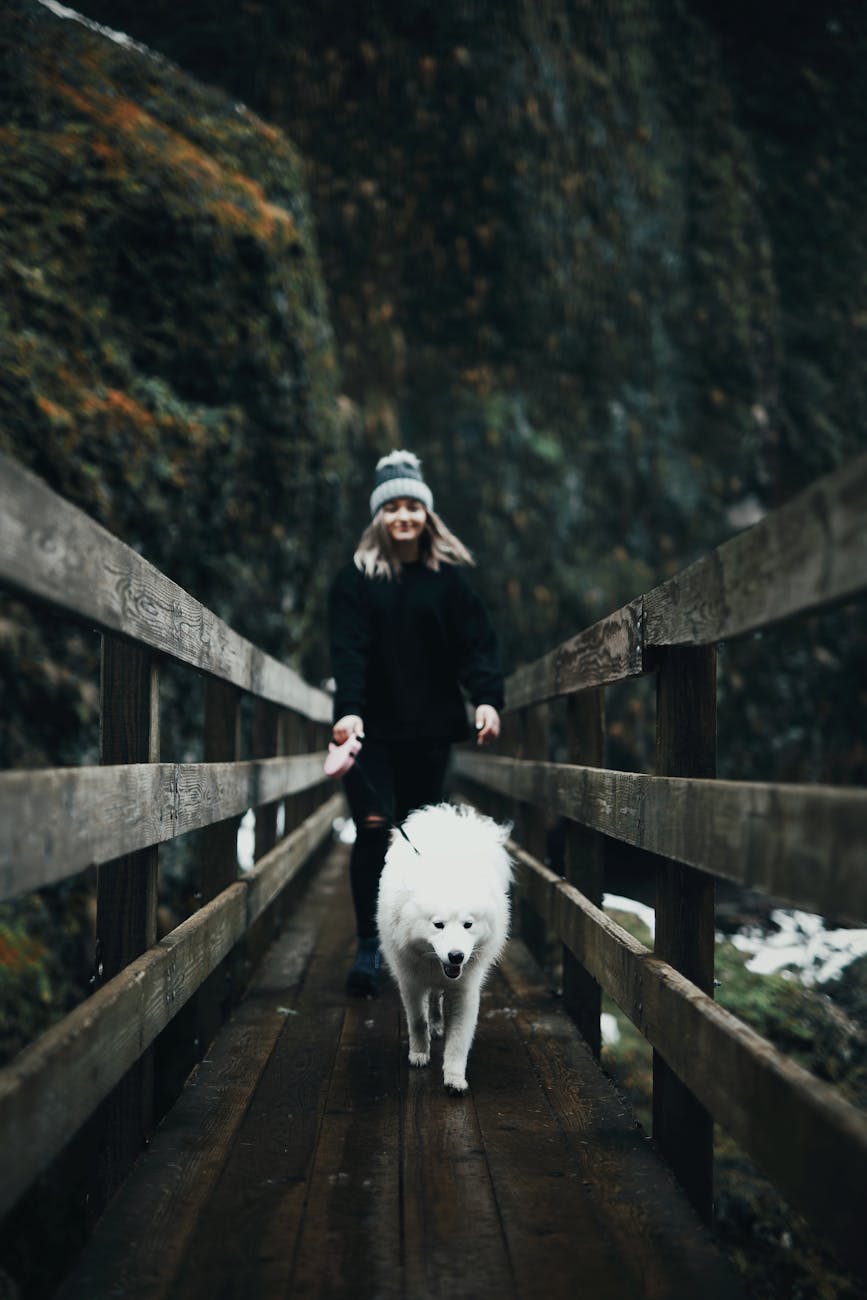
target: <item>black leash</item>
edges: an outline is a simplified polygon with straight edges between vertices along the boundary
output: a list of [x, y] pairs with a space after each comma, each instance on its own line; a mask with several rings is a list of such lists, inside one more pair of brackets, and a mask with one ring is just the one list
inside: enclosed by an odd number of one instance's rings
[[401, 835], [417, 856], [421, 856], [419, 851], [410, 839], [402, 825], [398, 823], [389, 815], [384, 806], [384, 801], [381, 793], [377, 790], [359, 762], [359, 755], [355, 755], [354, 764], [367, 788], [374, 797], [387, 824]]

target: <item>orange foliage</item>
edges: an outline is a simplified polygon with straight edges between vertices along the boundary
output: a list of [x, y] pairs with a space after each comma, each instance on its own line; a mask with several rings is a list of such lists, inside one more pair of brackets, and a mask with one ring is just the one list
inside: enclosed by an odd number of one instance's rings
[[50, 420], [60, 423], [69, 423], [71, 419], [69, 412], [63, 407], [41, 395], [36, 398], [37, 406]]
[[[288, 212], [268, 199], [261, 185], [239, 172], [227, 169], [179, 132], [165, 125], [129, 99], [117, 98], [89, 89], [86, 94], [63, 80], [53, 78], [51, 85], [83, 114], [111, 132], [114, 143], [103, 137], [93, 144], [93, 150], [108, 160], [118, 161], [117, 145], [146, 151], [152, 163], [166, 171], [182, 175], [211, 193], [211, 210], [220, 222], [235, 232], [249, 233], [267, 242], [278, 238], [289, 243], [297, 243], [298, 235], [294, 220]], [[226, 191], [237, 196], [227, 199]]]
[[108, 388], [104, 396], [92, 391], [85, 394], [81, 402], [82, 414], [93, 415], [103, 412], [123, 417], [140, 426], [151, 426], [155, 423], [153, 414], [121, 390]]
[[4, 934], [0, 932], [0, 965], [11, 971], [21, 971], [38, 966], [46, 951], [44, 945], [31, 938], [22, 939], [19, 944], [12, 943]]

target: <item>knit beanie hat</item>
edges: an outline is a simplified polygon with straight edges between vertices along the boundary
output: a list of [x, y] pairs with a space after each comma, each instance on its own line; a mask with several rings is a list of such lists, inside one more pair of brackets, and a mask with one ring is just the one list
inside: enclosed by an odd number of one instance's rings
[[372, 518], [389, 501], [402, 497], [412, 498], [423, 503], [428, 510], [433, 510], [433, 495], [428, 485], [423, 481], [419, 458], [407, 450], [397, 450], [377, 461], [375, 472], [375, 486], [370, 498], [370, 506]]

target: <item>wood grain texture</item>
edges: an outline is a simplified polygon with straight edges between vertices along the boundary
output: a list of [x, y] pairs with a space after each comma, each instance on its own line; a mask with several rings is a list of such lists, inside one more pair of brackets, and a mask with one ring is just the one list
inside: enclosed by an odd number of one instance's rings
[[643, 653], [643, 605], [640, 597], [571, 638], [532, 664], [520, 667], [506, 682], [506, 709], [510, 711], [603, 685], [642, 675], [646, 671]]
[[509, 797], [535, 802], [615, 838], [828, 917], [859, 923], [867, 921], [867, 875], [862, 868], [867, 852], [867, 792], [859, 789], [659, 777], [572, 765], [532, 763], [459, 750], [453, 761], [457, 774]]
[[844, 1261], [862, 1272], [867, 1270], [867, 1244], [863, 1232], [863, 1188], [867, 1170], [867, 1116], [846, 1101], [831, 1086], [797, 1066], [640, 943], [552, 871], [523, 854], [520, 861], [529, 894], [562, 939], [712, 1115], [765, 1171], [787, 1200], [833, 1242]]
[[254, 646], [135, 552], [8, 457], [0, 456], [0, 581], [106, 631], [118, 633], [261, 697], [322, 722], [331, 720], [331, 697], [307, 684], [297, 673]]
[[0, 774], [0, 824], [10, 829], [0, 842], [0, 898], [58, 881], [84, 868], [159, 843], [324, 782], [324, 752], [237, 763], [142, 764], [8, 772]]
[[513, 1270], [515, 1294], [523, 1300], [566, 1300], [584, 1294], [598, 1300], [616, 1300], [642, 1293], [631, 1285], [634, 1276], [629, 1258], [620, 1258], [598, 1219], [592, 1191], [572, 1155], [525, 1052], [515, 1023], [516, 1001], [499, 990], [497, 979], [483, 1000], [479, 1028], [470, 1059], [468, 1075], [479, 1129]]
[[483, 1137], [472, 1100], [451, 1098], [442, 1087], [439, 1051], [430, 1070], [417, 1070], [402, 1062], [403, 1124], [402, 1163], [405, 1295], [433, 1300], [449, 1300], [462, 1295], [493, 1295], [504, 1300], [520, 1300], [515, 1286], [507, 1240], [491, 1180]]
[[815, 610], [857, 595], [867, 589], [867, 455], [862, 455], [837, 471], [821, 479], [790, 502], [645, 596], [646, 645], [705, 645], [770, 626], [793, 615]]

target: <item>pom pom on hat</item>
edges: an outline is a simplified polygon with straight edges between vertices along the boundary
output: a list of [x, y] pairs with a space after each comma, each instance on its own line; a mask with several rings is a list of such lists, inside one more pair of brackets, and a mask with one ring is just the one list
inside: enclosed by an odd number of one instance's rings
[[407, 450], [397, 450], [377, 461], [375, 472], [375, 485], [370, 498], [370, 506], [372, 518], [388, 501], [403, 497], [419, 500], [429, 510], [433, 510], [433, 496], [430, 488], [423, 480], [419, 458]]

